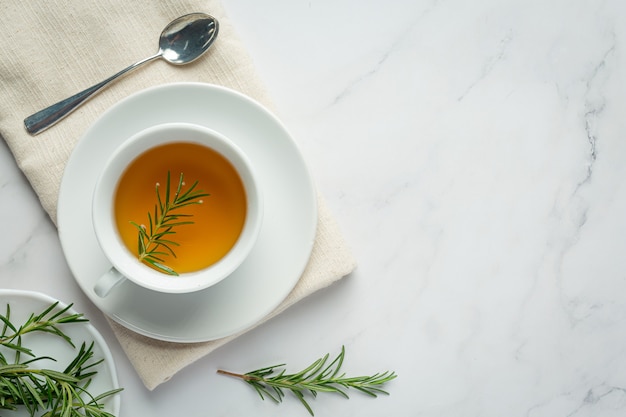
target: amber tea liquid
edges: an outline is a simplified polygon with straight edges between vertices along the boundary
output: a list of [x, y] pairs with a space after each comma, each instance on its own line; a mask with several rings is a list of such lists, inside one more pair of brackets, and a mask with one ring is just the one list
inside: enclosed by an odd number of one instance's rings
[[163, 257], [164, 263], [179, 273], [192, 272], [208, 267], [226, 255], [236, 242], [243, 228], [246, 216], [246, 196], [243, 183], [232, 164], [221, 155], [213, 150], [198, 144], [179, 142], [159, 146], [149, 150], [137, 157], [129, 166], [119, 180], [114, 203], [115, 218], [119, 233], [130, 253], [137, 254], [138, 231], [129, 221], [133, 221], [139, 224], [148, 224], [148, 211], [152, 214], [157, 203], [156, 184], [160, 183], [160, 196], [164, 199], [168, 170], [171, 176], [170, 195], [173, 196], [177, 188], [181, 172], [184, 174], [185, 185], [183, 191], [189, 188], [194, 182], [198, 181], [195, 191], [201, 190], [211, 195], [202, 198], [203, 203], [184, 207], [174, 213], [192, 214], [191, 220], [194, 224], [175, 227], [176, 234], [168, 238], [181, 244], [173, 247], [177, 257], [169, 255]]

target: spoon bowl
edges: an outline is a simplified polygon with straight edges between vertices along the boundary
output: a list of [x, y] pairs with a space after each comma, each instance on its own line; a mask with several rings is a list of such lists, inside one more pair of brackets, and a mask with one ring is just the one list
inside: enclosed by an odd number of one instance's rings
[[200, 13], [193, 13], [181, 17], [173, 21], [165, 28], [161, 34], [159, 42], [159, 55], [168, 62], [175, 65], [183, 65], [194, 61], [204, 54], [212, 44], [217, 36], [218, 28], [218, 23], [216, 19], [208, 15]]
[[174, 65], [183, 65], [195, 61], [207, 51], [216, 39], [219, 31], [219, 23], [217, 19], [205, 13], [191, 13], [180, 17], [169, 23], [162, 32], [159, 39], [159, 49], [157, 53], [149, 57], [129, 66], [103, 81], [57, 103], [35, 113], [24, 120], [25, 128], [29, 134], [36, 135], [54, 125], [67, 116], [94, 95], [119, 78], [140, 66], [156, 59], [161, 58]]

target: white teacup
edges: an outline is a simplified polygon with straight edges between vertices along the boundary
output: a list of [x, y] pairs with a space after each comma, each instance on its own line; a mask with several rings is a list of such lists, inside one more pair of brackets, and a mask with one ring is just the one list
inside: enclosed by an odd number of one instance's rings
[[[168, 123], [147, 128], [126, 140], [112, 155], [106, 163], [95, 186], [92, 208], [93, 226], [99, 243], [105, 255], [113, 266], [98, 279], [93, 290], [99, 297], [105, 297], [115, 287], [126, 279], [148, 289], [165, 293], [184, 293], [202, 290], [219, 282], [232, 273], [245, 259], [255, 244], [262, 222], [262, 209], [261, 194], [250, 161], [236, 145], [220, 134], [206, 127], [184, 123]], [[245, 192], [245, 216], [241, 230], [233, 246], [215, 263], [194, 271], [182, 272], [177, 277], [166, 274], [140, 261], [136, 252], [123, 242], [118, 226], [121, 220], [116, 219], [115, 199], [120, 180], [130, 166], [141, 156], [157, 148], [169, 149], [182, 143], [198, 145], [215, 151], [229, 162], [239, 176]], [[153, 186], [154, 198], [153, 205], [145, 207], [146, 219], [127, 219], [139, 224], [148, 220], [147, 213], [154, 217], [154, 207], [158, 201]], [[201, 204], [217, 204], [220, 195], [214, 195], [211, 188], [202, 186], [203, 190], [211, 195], [204, 198]], [[157, 168], [162, 172], [159, 183], [161, 200], [165, 197], [164, 185], [167, 166]], [[173, 258], [166, 248], [161, 248], [159, 258], [164, 259]], [[179, 172], [171, 172], [171, 182], [174, 188], [179, 180]], [[190, 220], [195, 223], [182, 225], [178, 228], [192, 228], [197, 226], [192, 216], [181, 220]], [[207, 240], [212, 238], [211, 227], [200, 232]], [[198, 178], [185, 178], [186, 188]], [[186, 158], [179, 155], [177, 160], [179, 164], [186, 164]], [[215, 175], [214, 181], [221, 181], [220, 175]], [[175, 234], [167, 238], [175, 241]], [[127, 223], [126, 219], [122, 219], [122, 224]], [[171, 245], [175, 252], [179, 249]]]

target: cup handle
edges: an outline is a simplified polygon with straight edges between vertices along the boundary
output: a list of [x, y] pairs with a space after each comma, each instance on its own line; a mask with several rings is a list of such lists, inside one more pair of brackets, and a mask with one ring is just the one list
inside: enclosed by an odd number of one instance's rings
[[111, 268], [101, 276], [97, 281], [94, 287], [94, 291], [99, 297], [104, 298], [109, 294], [111, 290], [123, 282], [126, 278], [115, 268]]

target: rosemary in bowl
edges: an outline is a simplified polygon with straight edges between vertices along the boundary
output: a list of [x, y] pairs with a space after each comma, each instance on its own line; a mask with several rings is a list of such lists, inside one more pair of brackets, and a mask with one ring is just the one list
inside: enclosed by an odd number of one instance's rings
[[[30, 416], [41, 415], [47, 417], [114, 417], [111, 413], [105, 411], [105, 400], [122, 390], [114, 389], [95, 395], [91, 394], [89, 390], [91, 382], [98, 372], [98, 366], [105, 360], [95, 358], [94, 342], [82, 342], [78, 348], [65, 330], [66, 326], [80, 324], [88, 321], [82, 314], [70, 312], [72, 304], [58, 309], [59, 302], [54, 302], [38, 314], [32, 314], [21, 324], [15, 324], [12, 316], [10, 304], [6, 304], [6, 312], [0, 315], [0, 409], [18, 411], [23, 408]], [[42, 334], [60, 340], [74, 350], [75, 356], [66, 364], [60, 364], [58, 359], [50, 356], [38, 355], [27, 342], [29, 334]], [[51, 362], [55, 364], [54, 369], [48, 366]]]

